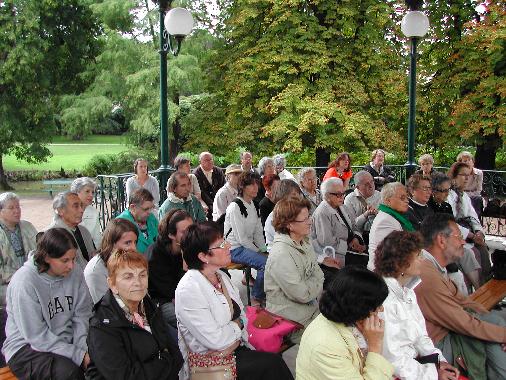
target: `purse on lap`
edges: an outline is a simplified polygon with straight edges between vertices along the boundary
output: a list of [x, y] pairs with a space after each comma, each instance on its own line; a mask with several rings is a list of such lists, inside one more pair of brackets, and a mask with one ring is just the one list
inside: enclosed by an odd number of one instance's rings
[[259, 307], [246, 306], [246, 315], [248, 319], [247, 329], [249, 338], [248, 341], [258, 351], [277, 353], [280, 351], [284, 337], [291, 333], [304, 328], [302, 324], [284, 318]]

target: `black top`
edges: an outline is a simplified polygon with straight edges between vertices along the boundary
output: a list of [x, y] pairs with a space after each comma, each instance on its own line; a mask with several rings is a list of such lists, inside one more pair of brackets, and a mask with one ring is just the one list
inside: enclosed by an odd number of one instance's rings
[[376, 190], [380, 191], [384, 184], [392, 182], [395, 182], [395, 176], [391, 169], [383, 164], [383, 170], [381, 174], [376, 171], [370, 164], [368, 164], [364, 166], [364, 170], [368, 172], [373, 176]]
[[212, 179], [212, 184], [208, 181], [202, 168], [200, 166], [193, 171], [198, 181], [201, 191], [201, 195], [202, 199], [208, 207], [208, 211], [207, 216], [208, 220], [212, 220], [212, 214], [213, 202], [216, 194], [219, 189], [225, 185], [225, 176], [223, 172], [219, 167], [213, 166]]
[[270, 213], [273, 211], [275, 205], [269, 198], [265, 197], [259, 203], [260, 214], [262, 226], [265, 226], [265, 222]]
[[176, 342], [171, 340], [167, 331], [160, 311], [148, 296], [144, 297], [144, 306], [151, 333], [131, 322], [127, 319], [125, 313], [109, 290], [95, 306], [93, 315], [90, 320], [90, 327], [87, 340], [89, 353], [91, 360], [87, 373], [87, 379], [112, 380], [122, 379], [127, 380], [141, 379], [148, 380], [178, 380], [178, 373], [183, 364], [183, 359]]
[[435, 212], [433, 213], [444, 213], [448, 214], [453, 215], [453, 211], [451, 206], [448, 202], [443, 202], [439, 204], [434, 201], [433, 197], [431, 197], [428, 202], [428, 206]]
[[405, 215], [407, 219], [411, 222], [416, 231], [420, 230], [421, 225], [424, 219], [428, 216], [434, 214], [434, 211], [427, 205], [423, 206], [414, 202], [412, 199], [409, 199], [409, 208]]
[[148, 259], [148, 270], [149, 274], [148, 285], [149, 293], [153, 300], [161, 304], [172, 301], [175, 296], [175, 291], [180, 279], [184, 276], [182, 254], [173, 254], [170, 250], [170, 240], [167, 240], [166, 244], [158, 240], [149, 246], [145, 254]]

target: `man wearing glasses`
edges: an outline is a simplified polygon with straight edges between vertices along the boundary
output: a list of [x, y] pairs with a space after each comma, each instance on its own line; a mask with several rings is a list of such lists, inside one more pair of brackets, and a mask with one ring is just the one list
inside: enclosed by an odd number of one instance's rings
[[458, 291], [455, 284], [449, 278], [445, 267], [449, 264], [455, 262], [463, 256], [465, 240], [453, 217], [448, 214], [435, 214], [426, 218], [422, 224], [420, 231], [423, 235], [425, 248], [422, 252], [424, 260], [421, 266], [421, 282], [415, 289], [418, 302], [426, 321], [427, 332], [437, 348], [441, 349], [445, 358], [451, 363], [460, 356], [466, 364], [469, 378], [506, 379], [506, 322], [501, 314], [495, 311], [490, 312], [481, 305]]
[[338, 269], [344, 266], [346, 251], [365, 252], [365, 247], [362, 243], [362, 238], [355, 224], [355, 219], [344, 205], [345, 190], [342, 181], [337, 178], [330, 178], [323, 182], [321, 186], [321, 192], [324, 199], [315, 210], [312, 217], [313, 221], [311, 229], [311, 239], [313, 247], [317, 255], [317, 260], [320, 265], [325, 276], [326, 283], [336, 274]]
[[152, 193], [142, 187], [133, 193], [129, 198], [129, 207], [119, 215], [118, 218], [122, 218], [130, 221], [136, 225], [138, 229], [139, 235], [137, 242], [137, 249], [139, 253], [144, 253], [148, 246], [154, 242], [158, 234], [158, 221], [152, 212], [154, 205]]

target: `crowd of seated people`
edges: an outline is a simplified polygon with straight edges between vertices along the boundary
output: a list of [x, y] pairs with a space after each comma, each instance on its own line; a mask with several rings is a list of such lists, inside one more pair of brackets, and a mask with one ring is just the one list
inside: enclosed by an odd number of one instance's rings
[[[248, 322], [238, 288], [224, 269], [233, 262], [256, 269], [256, 280], [252, 280], [252, 304], [303, 326], [287, 338], [298, 346], [296, 373], [299, 379], [458, 379], [459, 369], [465, 369], [470, 378], [506, 379], [506, 321], [500, 312], [489, 312], [468, 297], [465, 290], [480, 287], [490, 276], [490, 257], [477, 211], [470, 195], [470, 180], [480, 181], [472, 156], [462, 154], [446, 175], [436, 171], [430, 154], [420, 157], [420, 171], [407, 180], [407, 186], [395, 181], [394, 173], [385, 165], [385, 151], [375, 150], [371, 162], [353, 177], [350, 154], [342, 152], [329, 167], [330, 175], [319, 185], [315, 169], [303, 168], [296, 177], [287, 170], [285, 156], [263, 157], [256, 171], [251, 152], [242, 152], [239, 164], [231, 164], [225, 171], [214, 165], [212, 153], [202, 152], [195, 174], [190, 173], [190, 160], [178, 156], [177, 169], [167, 182], [167, 197], [157, 213], [160, 196], [144, 159], [135, 160], [135, 174], [127, 183], [128, 207], [101, 231], [97, 209], [93, 205], [96, 184], [91, 178], [78, 178], [68, 190], [53, 198], [54, 220], [36, 239], [37, 231], [29, 222], [22, 221], [19, 199], [14, 193], [0, 194], [0, 235], [2, 307], [0, 319], [6, 334], [0, 337], [7, 364], [18, 379], [138, 379], [190, 379], [194, 364], [211, 356], [233, 357], [233, 376], [237, 379], [290, 379], [294, 377], [280, 355], [255, 351], [248, 341]], [[349, 253], [369, 253], [368, 269], [346, 264]], [[468, 282], [462, 287], [452, 269], [455, 263]], [[223, 224], [208, 221], [221, 219]]]

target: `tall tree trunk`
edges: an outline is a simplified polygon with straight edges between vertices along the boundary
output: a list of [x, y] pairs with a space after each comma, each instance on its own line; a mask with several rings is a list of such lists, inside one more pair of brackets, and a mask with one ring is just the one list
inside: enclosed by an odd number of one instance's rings
[[[318, 167], [327, 167], [330, 160], [330, 153], [326, 150], [323, 148], [318, 147], [320, 148], [316, 148], [315, 155], [315, 165]], [[325, 172], [325, 170], [317, 170], [317, 175], [320, 179], [321, 178]]]
[[495, 162], [496, 154], [498, 150], [502, 145], [502, 139], [497, 132], [491, 135], [483, 136], [482, 141], [476, 145], [475, 166], [478, 168], [482, 169], [495, 170]]
[[7, 181], [7, 177], [4, 170], [3, 165], [3, 156], [4, 155], [0, 154], [0, 189], [5, 190], [13, 190], [13, 187], [10, 186]]

